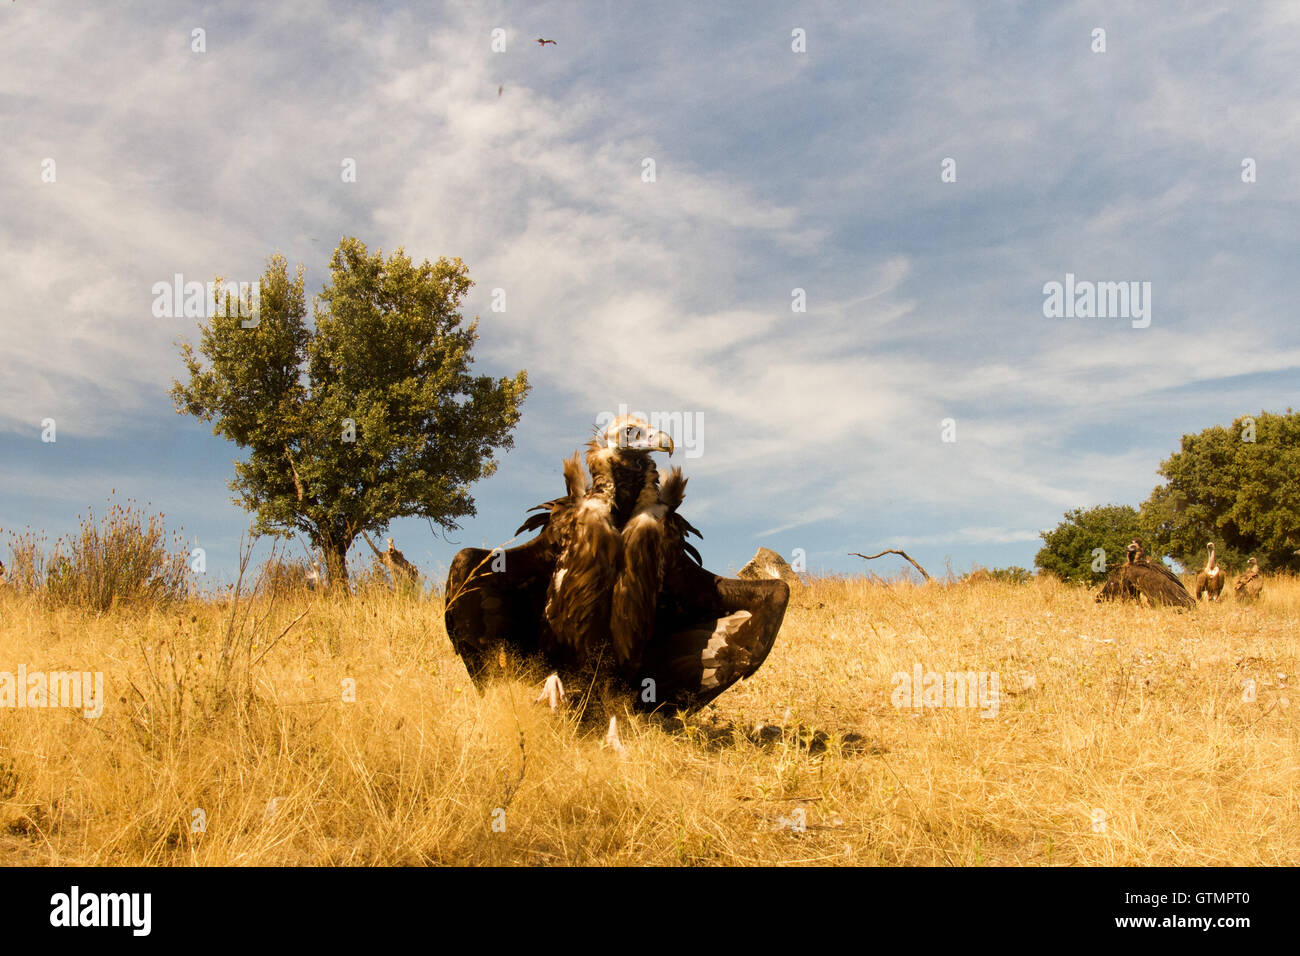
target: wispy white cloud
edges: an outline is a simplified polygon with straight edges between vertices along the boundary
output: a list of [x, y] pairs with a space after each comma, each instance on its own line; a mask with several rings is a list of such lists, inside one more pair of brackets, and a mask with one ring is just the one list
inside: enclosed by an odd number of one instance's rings
[[949, 533], [942, 533], [927, 535], [902, 535], [888, 538], [892, 545], [901, 548], [921, 546], [931, 547], [935, 546], [1001, 544], [1032, 542], [1041, 542], [1040, 532], [1032, 530], [1005, 528], [981, 527], [968, 527]]

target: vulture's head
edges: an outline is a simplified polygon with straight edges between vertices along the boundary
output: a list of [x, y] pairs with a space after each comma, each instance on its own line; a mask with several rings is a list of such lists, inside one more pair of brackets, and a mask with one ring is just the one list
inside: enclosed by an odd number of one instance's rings
[[1257, 562], [1255, 558], [1251, 556], [1247, 563], [1249, 568], [1253, 569], [1257, 567]]
[[667, 451], [670, 457], [674, 450], [674, 444], [670, 435], [652, 427], [645, 421], [633, 415], [622, 415], [610, 422], [599, 442], [607, 449], [619, 455], [647, 455], [652, 452]]
[[1127, 557], [1130, 564], [1135, 562], [1143, 557], [1143, 549], [1139, 539], [1134, 538], [1127, 547]]

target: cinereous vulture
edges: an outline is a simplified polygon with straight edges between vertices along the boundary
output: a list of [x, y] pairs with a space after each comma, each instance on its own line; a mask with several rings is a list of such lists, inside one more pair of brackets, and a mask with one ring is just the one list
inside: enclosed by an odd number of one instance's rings
[[1134, 538], [1127, 548], [1127, 562], [1112, 572], [1096, 598], [1097, 602], [1114, 600], [1140, 602], [1143, 596], [1152, 606], [1171, 605], [1186, 608], [1196, 607], [1196, 603], [1177, 576], [1160, 562], [1147, 560], [1140, 541]]
[[540, 656], [554, 672], [539, 700], [563, 697], [563, 679], [586, 687], [599, 680], [638, 710], [688, 711], [701, 707], [759, 668], [773, 647], [789, 600], [789, 586], [780, 580], [730, 580], [705, 569], [688, 536], [700, 534], [679, 512], [687, 479], [674, 467], [661, 484], [652, 453], [673, 450], [672, 439], [636, 416], [619, 416], [587, 446], [585, 475], [577, 453], [564, 463], [566, 495], [537, 506], [516, 533], [539, 532], [522, 546], [493, 550], [465, 548], [454, 557], [447, 582], [445, 622], [450, 640], [480, 692], [500, 666], [504, 649], [524, 657]]

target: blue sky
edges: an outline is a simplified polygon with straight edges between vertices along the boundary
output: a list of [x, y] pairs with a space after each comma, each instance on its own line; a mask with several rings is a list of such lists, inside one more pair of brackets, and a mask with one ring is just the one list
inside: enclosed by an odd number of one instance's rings
[[[533, 386], [513, 449], [475, 490], [479, 513], [445, 538], [415, 519], [391, 528], [405, 555], [439, 576], [458, 546], [505, 542], [528, 507], [562, 491], [559, 466], [605, 410], [675, 411], [703, 424], [684, 511], [703, 532], [706, 565], [726, 573], [763, 547], [805, 551], [810, 571], [861, 571], [847, 552], [903, 547], [932, 571], [1031, 563], [1040, 537], [1070, 507], [1141, 502], [1182, 433], [1298, 403], [1300, 274], [1295, 246], [1300, 176], [1300, 9], [1293, 4], [743, 4], [725, 12], [691, 4], [310, 4], [122, 4], [109, 7], [17, 0], [0, 8], [0, 528], [64, 534], [113, 490], [153, 505], [208, 550], [209, 573], [221, 577], [248, 522], [225, 488], [237, 450], [173, 411], [165, 390], [180, 370], [175, 341], [195, 334], [194, 319], [154, 318], [152, 284], [174, 276], [255, 280], [273, 251], [304, 264], [312, 293], [326, 281], [328, 256], [342, 234], [419, 259], [460, 255], [476, 283], [464, 311], [481, 319], [476, 369], [497, 376], [527, 368]], [[1082, 281], [1151, 283], [1151, 325], [1136, 329], [1127, 318], [1046, 318], [1043, 286], [1070, 273]], [[40, 441], [44, 418], [56, 419], [57, 442]], [[491, 311], [492, 289], [506, 290], [506, 312]], [[793, 289], [805, 290], [807, 312], [791, 311]], [[806, 53], [792, 51], [793, 29], [806, 31]], [[205, 30], [206, 52], [191, 51], [193, 29]], [[944, 159], [955, 160], [956, 181], [940, 181]], [[356, 160], [356, 182], [339, 176], [346, 158]], [[1255, 160], [1256, 182], [1242, 182], [1244, 159]], [[506, 52], [491, 50], [495, 28], [505, 30]], [[641, 180], [645, 157], [655, 160], [655, 182]], [[940, 440], [951, 417], [957, 441]]]

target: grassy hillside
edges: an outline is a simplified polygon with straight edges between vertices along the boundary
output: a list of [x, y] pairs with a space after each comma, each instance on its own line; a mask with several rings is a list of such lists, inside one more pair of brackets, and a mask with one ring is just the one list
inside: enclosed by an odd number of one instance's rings
[[[201, 602], [95, 614], [0, 591], [0, 669], [104, 671], [106, 704], [98, 720], [68, 709], [0, 709], [0, 864], [866, 864], [871, 865], [1300, 864], [1300, 737], [1291, 687], [1300, 663], [1300, 582], [1270, 579], [1258, 606], [1212, 605], [1187, 613], [1094, 604], [1090, 593], [1046, 581], [886, 587], [860, 580], [818, 580], [795, 597], [775, 650], [759, 674], [681, 726], [634, 718], [620, 719], [625, 756], [601, 745], [605, 727], [532, 706], [542, 674], [517, 672], [480, 698], [447, 643], [438, 599], [414, 600], [376, 589], [349, 601], [309, 594], [244, 606]], [[970, 707], [896, 708], [893, 674], [925, 670], [997, 672], [1001, 691], [994, 717]], [[1256, 700], [1242, 700], [1245, 680], [1255, 681]], [[355, 701], [344, 701], [347, 680], [355, 681]]]

